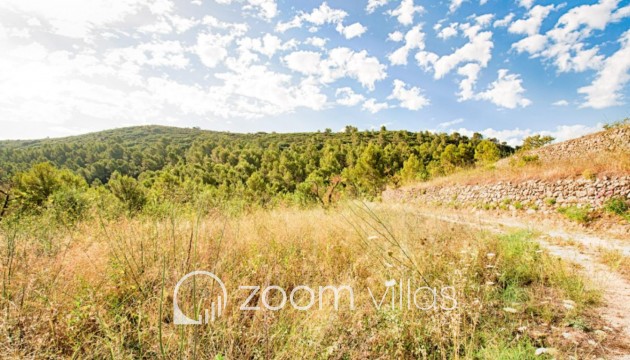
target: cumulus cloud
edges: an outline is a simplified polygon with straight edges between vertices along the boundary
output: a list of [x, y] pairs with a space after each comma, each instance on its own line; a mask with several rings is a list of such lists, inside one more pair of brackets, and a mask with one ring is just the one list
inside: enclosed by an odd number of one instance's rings
[[518, 53], [527, 52], [531, 54], [536, 54], [543, 50], [547, 43], [547, 37], [543, 35], [539, 34], [534, 34], [518, 41], [510, 46], [518, 52]]
[[389, 59], [392, 65], [407, 65], [408, 56], [410, 51], [415, 49], [422, 50], [425, 48], [425, 44], [424, 40], [425, 34], [422, 32], [421, 25], [416, 25], [406, 33], [404, 37], [405, 43], [404, 45], [396, 50], [392, 53], [388, 55], [388, 59]]
[[439, 57], [437, 54], [421, 51], [416, 55], [416, 59], [421, 67], [434, 70], [434, 78], [439, 79], [443, 77], [462, 63], [474, 62], [478, 63], [481, 67], [486, 67], [491, 58], [491, 51], [494, 45], [492, 41], [492, 32], [488, 31], [478, 32], [481, 28], [477, 25], [473, 26], [466, 25], [459, 27], [463, 29], [465, 35], [470, 40], [467, 44], [457, 49], [451, 54]]
[[387, 75], [386, 70], [386, 66], [380, 63], [376, 57], [369, 56], [365, 50], [359, 52], [343, 47], [338, 47], [329, 51], [327, 58], [321, 60], [321, 54], [316, 52], [304, 51], [300, 51], [294, 52], [284, 57], [285, 64], [291, 69], [300, 73], [308, 75], [316, 75], [320, 82], [327, 84], [338, 80], [347, 77], [355, 79], [362, 85], [370, 90], [374, 90], [375, 82], [385, 79]]
[[503, 18], [499, 20], [497, 20], [493, 23], [493, 27], [507, 27], [512, 21], [515, 15], [514, 13], [510, 13]]
[[367, 100], [362, 104], [362, 110], [367, 111], [373, 114], [375, 114], [381, 111], [389, 108], [388, 104], [384, 102], [378, 102], [375, 98], [371, 98]]
[[537, 5], [528, 11], [528, 17], [525, 19], [520, 19], [514, 22], [509, 26], [508, 31], [512, 33], [518, 34], [522, 34], [533, 35], [538, 33], [544, 19], [548, 16], [550, 12], [556, 8], [554, 5], [545, 6]]
[[557, 101], [553, 103], [552, 104], [552, 105], [557, 106], [561, 106], [561, 107], [570, 105], [568, 104], [570, 103], [566, 100], [562, 99]]
[[403, 40], [404, 39], [404, 35], [402, 32], [398, 31], [394, 31], [394, 32], [388, 34], [388, 40], [396, 42], [399, 42]]
[[619, 0], [601, 0], [595, 4], [578, 6], [569, 10], [560, 17], [555, 26], [544, 34], [546, 38], [545, 45], [541, 46], [544, 40], [535, 34], [529, 37], [536, 36], [525, 41], [518, 46], [518, 51], [527, 51], [533, 56], [552, 61], [559, 72], [581, 72], [591, 69], [597, 70], [601, 68], [605, 57], [599, 53], [599, 46], [588, 47], [585, 40], [591, 36], [594, 30], [603, 30], [610, 22], [617, 22], [630, 15], [630, 11], [627, 11], [623, 8], [616, 10]]
[[328, 40], [324, 38], [318, 37], [309, 37], [303, 42], [306, 44], [311, 45], [315, 47], [323, 49], [325, 46]]
[[369, 14], [373, 13], [376, 9], [387, 4], [389, 0], [368, 0], [368, 3], [366, 7], [366, 12]]
[[351, 39], [355, 37], [359, 37], [368, 30], [367, 29], [367, 28], [358, 22], [348, 26], [344, 26], [343, 24], [339, 23], [336, 28], [336, 29], [339, 33], [343, 34], [346, 39]]
[[445, 27], [441, 29], [437, 35], [437, 37], [445, 40], [451, 37], [452, 37], [456, 36], [458, 32], [457, 29], [459, 24], [457, 23], [452, 23], [447, 27]]
[[451, 0], [449, 7], [449, 12], [453, 13], [454, 12], [462, 5], [463, 1], [464, 0]]
[[394, 88], [390, 96], [389, 95], [387, 99], [398, 100], [400, 107], [411, 110], [418, 110], [430, 104], [430, 101], [422, 94], [422, 90], [417, 87], [413, 87], [407, 88], [407, 85], [401, 80], [397, 79], [393, 81]]
[[620, 37], [621, 48], [605, 60], [602, 67], [598, 72], [596, 78], [591, 85], [580, 88], [578, 92], [585, 95], [586, 100], [580, 107], [589, 107], [599, 109], [623, 104], [623, 97], [621, 91], [630, 80], [630, 29]]
[[528, 9], [532, 7], [535, 1], [536, 0], [518, 0], [518, 2], [519, 6], [524, 7]]
[[414, 0], [401, 0], [400, 5], [395, 9], [388, 12], [392, 17], [396, 17], [400, 24], [408, 26], [413, 24], [415, 14], [421, 14], [424, 12], [424, 8], [419, 5], [414, 5]]
[[459, 86], [460, 89], [458, 101], [462, 101], [469, 100], [474, 98], [474, 87], [478, 79], [478, 75], [481, 70], [481, 65], [474, 63], [470, 63], [463, 66], [458, 69], [458, 74], [465, 77], [460, 83]]
[[228, 55], [228, 51], [227, 47], [231, 44], [234, 39], [234, 35], [225, 35], [206, 33], [202, 33], [197, 36], [197, 42], [194, 50], [204, 65], [210, 68], [214, 68], [220, 64]]
[[314, 9], [309, 13], [301, 12], [288, 22], [279, 22], [276, 26], [276, 31], [280, 32], [284, 32], [292, 28], [301, 28], [304, 22], [309, 23], [317, 27], [326, 24], [341, 24], [348, 15], [345, 11], [338, 9], [334, 9], [329, 6], [327, 2], [323, 2], [319, 7]]
[[519, 75], [509, 73], [507, 69], [500, 69], [498, 72], [498, 77], [496, 81], [492, 82], [486, 91], [479, 93], [475, 96], [476, 99], [487, 100], [498, 106], [510, 109], [513, 109], [517, 107], [526, 107], [531, 105], [531, 101], [523, 96], [525, 90], [522, 86], [522, 80]]
[[286, 65], [289, 69], [308, 75], [312, 75], [320, 73], [321, 55], [319, 52], [305, 51], [297, 51], [291, 53], [283, 58]]
[[345, 87], [341, 88], [338, 88], [335, 93], [337, 100], [336, 102], [341, 105], [348, 106], [355, 106], [364, 101], [365, 101], [365, 97], [363, 95], [356, 93], [349, 87]]

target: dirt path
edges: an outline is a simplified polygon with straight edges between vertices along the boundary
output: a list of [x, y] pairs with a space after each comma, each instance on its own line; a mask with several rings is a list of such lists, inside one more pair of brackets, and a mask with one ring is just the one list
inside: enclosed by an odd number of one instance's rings
[[[498, 232], [505, 232], [507, 227], [512, 228], [527, 228], [543, 234], [536, 240], [552, 254], [570, 262], [578, 264], [583, 268], [583, 274], [600, 287], [603, 293], [603, 304], [599, 310], [602, 318], [608, 322], [610, 326], [619, 330], [626, 339], [630, 339], [630, 283], [604, 265], [596, 261], [598, 248], [615, 249], [630, 257], [630, 245], [611, 239], [607, 239], [584, 234], [570, 233], [556, 229], [540, 229], [534, 224], [522, 222], [515, 219], [508, 219], [492, 218], [461, 214], [441, 214], [435, 210], [423, 211], [418, 215], [443, 221], [465, 225]], [[579, 249], [572, 245], [549, 242], [553, 238], [559, 238], [580, 245]], [[630, 354], [618, 354], [610, 359], [630, 360]]]

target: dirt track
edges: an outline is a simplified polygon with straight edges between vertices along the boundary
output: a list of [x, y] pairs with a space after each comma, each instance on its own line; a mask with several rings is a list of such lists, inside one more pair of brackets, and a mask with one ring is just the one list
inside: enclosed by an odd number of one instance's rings
[[[534, 223], [519, 220], [512, 218], [495, 218], [478, 214], [452, 213], [444, 214], [435, 209], [421, 211], [418, 215], [443, 221], [499, 232], [504, 232], [508, 228], [525, 228], [533, 230], [541, 234], [536, 240], [552, 254], [570, 262], [580, 265], [583, 270], [583, 275], [599, 286], [603, 295], [603, 304], [599, 310], [603, 319], [607, 321], [612, 328], [618, 329], [625, 339], [630, 339], [630, 283], [616, 273], [596, 261], [597, 252], [600, 248], [613, 249], [621, 252], [626, 256], [630, 256], [630, 244], [613, 239], [608, 239], [586, 234], [567, 232], [561, 229], [545, 229]], [[630, 359], [630, 354], [617, 353], [610, 359]], [[560, 242], [553, 240], [560, 238]]]

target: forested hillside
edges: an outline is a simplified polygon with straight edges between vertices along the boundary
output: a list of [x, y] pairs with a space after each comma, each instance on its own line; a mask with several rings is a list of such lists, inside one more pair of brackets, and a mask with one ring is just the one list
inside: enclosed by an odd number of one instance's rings
[[[471, 138], [455, 133], [449, 135], [426, 132], [390, 131], [383, 128], [379, 131], [361, 131], [349, 126], [342, 132], [336, 133], [329, 130], [313, 133], [280, 134], [274, 133], [238, 134], [156, 126], [147, 126], [112, 130], [67, 138], [0, 142], [0, 179], [5, 188], [12, 188], [16, 199], [38, 198], [32, 205], [42, 205], [56, 190], [69, 187], [64, 182], [71, 182], [70, 188], [99, 188], [102, 184], [131, 209], [141, 207], [146, 200], [188, 202], [204, 191], [222, 197], [235, 195], [262, 203], [278, 197], [289, 197], [300, 202], [328, 202], [338, 195], [376, 197], [386, 184], [430, 179], [479, 162], [492, 162], [513, 152], [512, 148], [476, 134]], [[59, 184], [46, 186], [38, 183], [51, 176], [58, 179]]]

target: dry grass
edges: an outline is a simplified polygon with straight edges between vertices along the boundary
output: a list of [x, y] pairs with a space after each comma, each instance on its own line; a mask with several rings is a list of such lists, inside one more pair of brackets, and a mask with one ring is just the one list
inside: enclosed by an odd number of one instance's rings
[[503, 166], [480, 167], [462, 170], [448, 176], [434, 179], [428, 182], [414, 185], [421, 188], [454, 185], [475, 185], [495, 183], [499, 181], [507, 182], [508, 181], [517, 183], [532, 180], [555, 181], [570, 178], [581, 178], [591, 180], [597, 177], [610, 176], [627, 176], [630, 172], [630, 153], [626, 152], [607, 153], [603, 152], [583, 156], [576, 158], [543, 162], [534, 162], [521, 165], [509, 165], [509, 161], [505, 162]]
[[627, 280], [630, 281], [630, 257], [623, 255], [621, 251], [617, 250], [608, 249], [600, 248], [599, 255], [599, 261], [605, 264], [609, 267], [614, 271], [618, 273]]
[[[243, 358], [345, 358], [423, 358], [440, 359], [463, 358], [534, 358], [535, 347], [553, 347], [565, 354], [580, 353], [581, 358], [595, 357], [602, 349], [564, 341], [558, 332], [577, 321], [594, 328], [597, 320], [588, 316], [598, 297], [573, 271], [539, 250], [526, 231], [502, 237], [417, 217], [412, 209], [402, 205], [391, 206], [350, 203], [331, 210], [278, 209], [227, 217], [220, 213], [202, 214], [175, 214], [165, 219], [143, 219], [95, 220], [70, 229], [48, 227], [36, 218], [4, 223], [0, 232], [2, 285], [0, 329], [0, 358], [9, 358]], [[204, 269], [216, 273], [225, 283], [231, 296], [223, 317], [208, 326], [177, 326], [172, 324], [172, 291], [177, 281], [187, 272]], [[289, 306], [279, 311], [239, 311], [238, 307], [249, 294], [238, 290], [239, 285], [281, 286], [288, 293], [301, 283], [315, 289], [327, 285], [349, 285], [354, 289], [356, 310], [351, 311], [343, 300], [338, 311], [332, 308], [330, 297], [324, 297], [322, 310], [298, 311]], [[414, 311], [374, 307], [367, 288], [374, 290], [377, 297], [384, 293], [384, 282], [391, 279], [412, 279], [414, 286], [424, 286], [423, 277], [435, 288], [454, 287], [458, 304], [455, 310]], [[190, 313], [208, 307], [208, 286], [201, 279], [182, 288], [182, 305]], [[562, 304], [567, 298], [577, 303], [574, 309], [566, 309]], [[281, 297], [272, 291], [269, 304], [279, 304]], [[450, 306], [448, 298], [438, 295], [438, 305]]]

